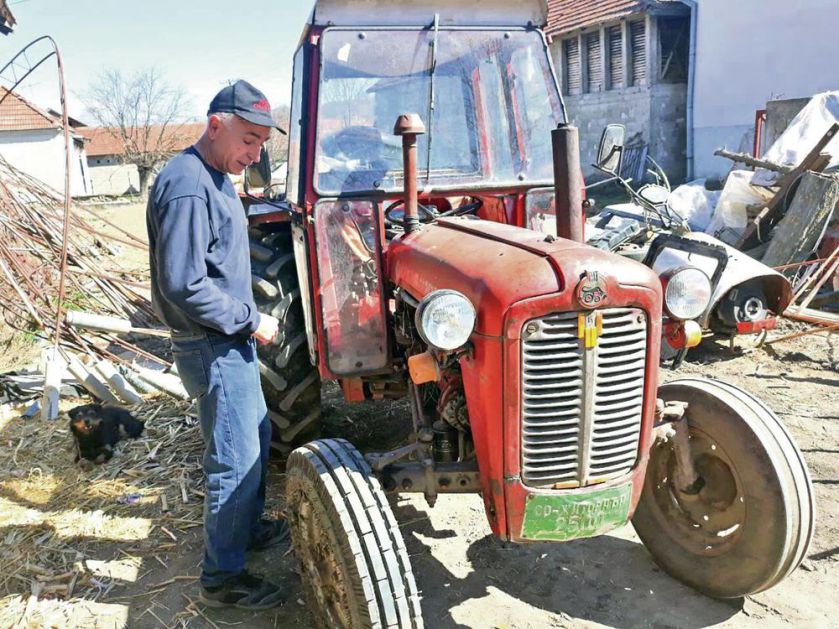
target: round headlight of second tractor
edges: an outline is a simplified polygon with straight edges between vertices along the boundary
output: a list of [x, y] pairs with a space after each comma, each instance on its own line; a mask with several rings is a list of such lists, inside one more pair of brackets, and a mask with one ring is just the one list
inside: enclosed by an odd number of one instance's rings
[[711, 298], [711, 282], [707, 275], [700, 269], [693, 267], [686, 267], [672, 271], [666, 281], [664, 292], [664, 306], [670, 316], [679, 320], [688, 320], [697, 318], [706, 310]]

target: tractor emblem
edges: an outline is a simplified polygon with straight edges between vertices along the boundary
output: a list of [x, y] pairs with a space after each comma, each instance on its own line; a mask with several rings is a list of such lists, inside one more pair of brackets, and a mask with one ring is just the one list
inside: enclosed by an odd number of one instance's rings
[[600, 277], [597, 271], [588, 272], [587, 270], [583, 275], [576, 289], [576, 296], [579, 303], [582, 307], [592, 309], [601, 305], [606, 299], [607, 295], [605, 283]]

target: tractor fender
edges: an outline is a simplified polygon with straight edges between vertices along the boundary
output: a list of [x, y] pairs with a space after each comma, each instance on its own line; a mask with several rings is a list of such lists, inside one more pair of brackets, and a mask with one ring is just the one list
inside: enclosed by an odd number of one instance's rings
[[762, 287], [766, 300], [767, 307], [776, 314], [782, 314], [792, 299], [791, 285], [787, 278], [770, 267], [742, 252], [711, 236], [700, 232], [690, 232], [683, 237], [700, 242], [721, 246], [725, 249], [728, 255], [728, 262], [713, 293], [708, 307], [698, 320], [703, 329], [709, 326], [712, 315], [720, 303], [731, 290], [748, 282], [758, 281]]

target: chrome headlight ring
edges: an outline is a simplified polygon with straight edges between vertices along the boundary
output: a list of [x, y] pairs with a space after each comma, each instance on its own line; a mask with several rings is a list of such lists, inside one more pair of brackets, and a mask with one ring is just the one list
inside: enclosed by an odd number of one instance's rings
[[664, 289], [664, 309], [671, 318], [684, 321], [697, 318], [708, 308], [712, 295], [711, 280], [704, 271], [695, 267], [682, 267], [669, 270], [661, 276]]
[[469, 299], [460, 292], [448, 289], [440, 289], [432, 292], [422, 299], [417, 308], [415, 318], [415, 323], [421, 337], [428, 345], [443, 351], [451, 351], [463, 346], [468, 340], [474, 329], [476, 318], [476, 311]]

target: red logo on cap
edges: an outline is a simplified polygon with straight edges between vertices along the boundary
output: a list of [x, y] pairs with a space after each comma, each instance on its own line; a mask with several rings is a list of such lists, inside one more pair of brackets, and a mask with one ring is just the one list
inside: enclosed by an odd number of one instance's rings
[[255, 109], [266, 112], [270, 112], [270, 107], [269, 102], [265, 99], [261, 99], [252, 105], [253, 109]]

